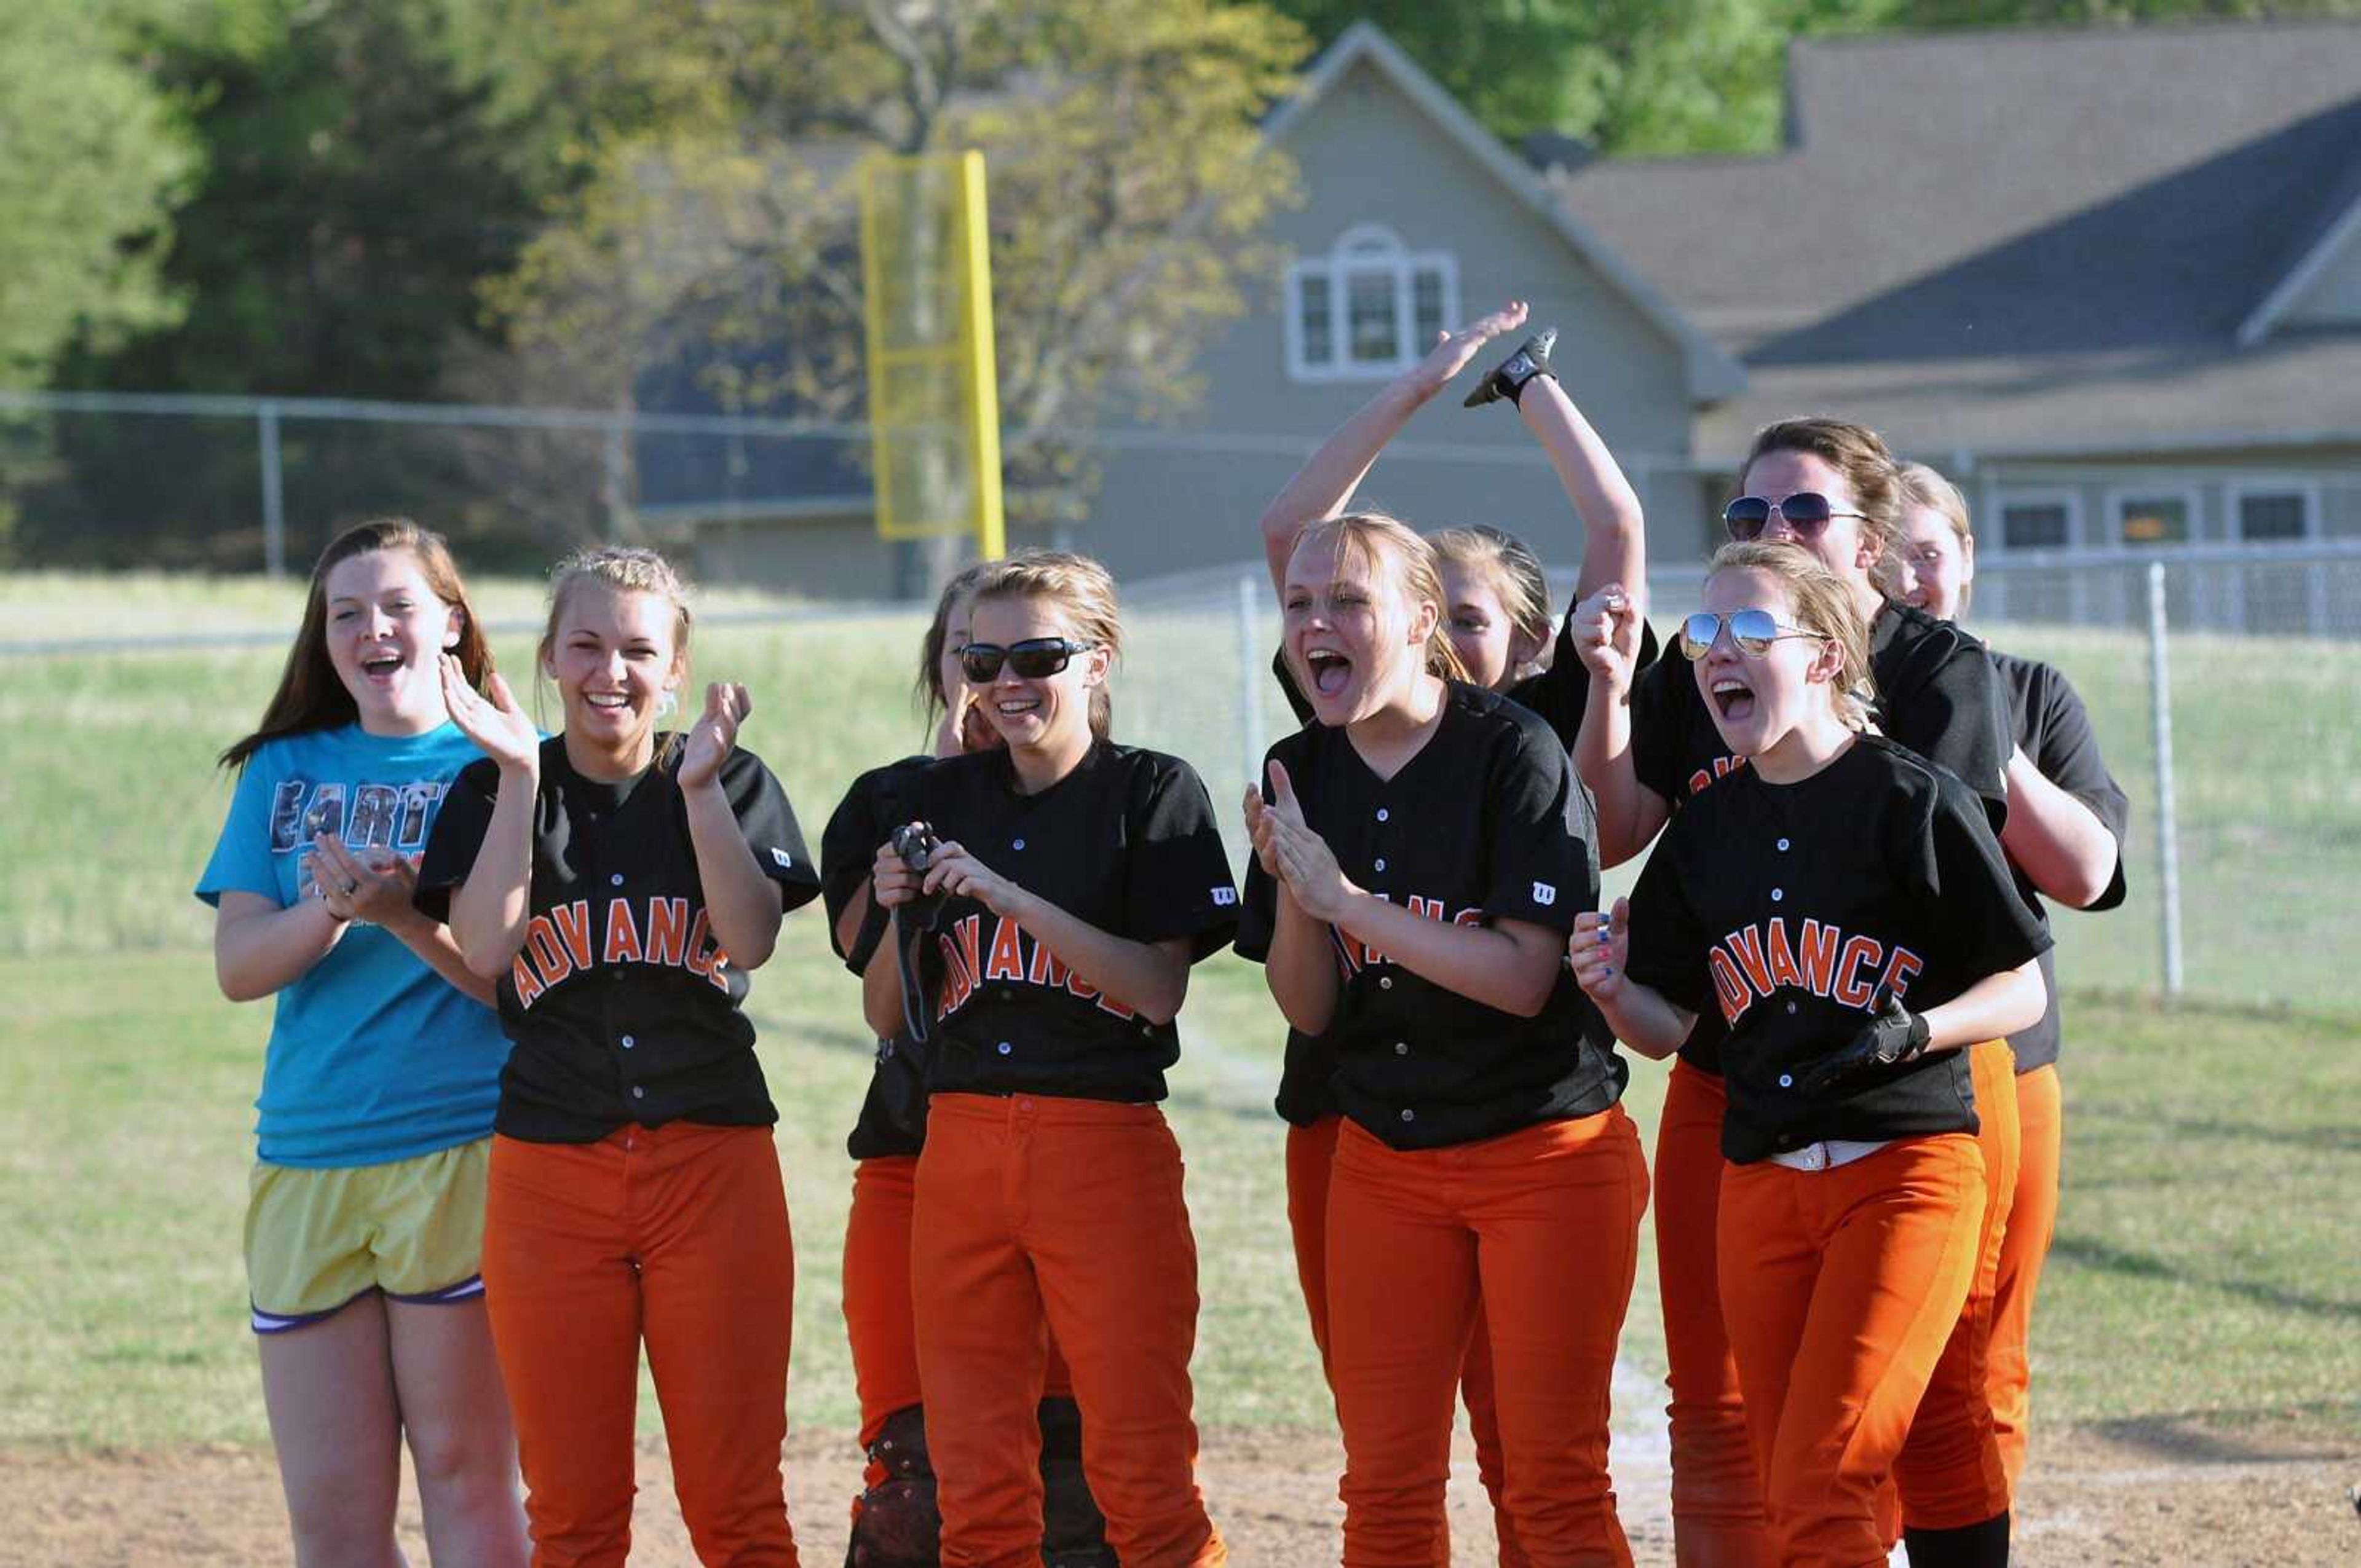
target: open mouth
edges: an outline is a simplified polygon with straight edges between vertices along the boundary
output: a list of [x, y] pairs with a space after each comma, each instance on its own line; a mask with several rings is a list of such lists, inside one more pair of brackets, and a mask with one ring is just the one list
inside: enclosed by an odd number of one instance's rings
[[585, 692], [584, 696], [585, 705], [595, 711], [618, 714], [626, 711], [630, 705], [628, 695], [623, 693]]
[[380, 679], [389, 677], [402, 667], [405, 662], [398, 652], [389, 650], [371, 653], [363, 657], [359, 666], [365, 675]]
[[1351, 660], [1340, 652], [1326, 648], [1309, 648], [1304, 651], [1304, 663], [1314, 690], [1320, 695], [1332, 697], [1340, 695], [1350, 682], [1353, 668]]
[[1016, 718], [1038, 713], [1041, 707], [1041, 700], [1037, 697], [1022, 697], [999, 700], [994, 706], [994, 711], [1003, 718]]
[[1726, 675], [1712, 682], [1710, 696], [1721, 718], [1726, 720], [1740, 721], [1751, 717], [1755, 709], [1756, 700], [1754, 692], [1742, 682]]

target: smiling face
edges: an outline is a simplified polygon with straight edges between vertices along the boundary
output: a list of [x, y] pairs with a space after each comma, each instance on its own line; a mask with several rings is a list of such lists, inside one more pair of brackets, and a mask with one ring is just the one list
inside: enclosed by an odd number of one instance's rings
[[[1046, 676], [1027, 677], [1018, 674], [1012, 660], [1004, 660], [996, 679], [972, 687], [978, 705], [994, 730], [1013, 751], [1058, 751], [1089, 745], [1091, 692], [1104, 682], [1113, 654], [1103, 644], [1071, 655], [1064, 669]], [[970, 641], [1006, 648], [1032, 640], [1063, 638], [1074, 641], [1087, 641], [1051, 598], [1005, 595], [981, 599], [972, 606]]]
[[[1844, 472], [1813, 453], [1777, 449], [1764, 453], [1749, 465], [1741, 479], [1741, 493], [1780, 502], [1796, 492], [1814, 491], [1825, 496], [1835, 512], [1850, 513], [1862, 510]], [[1820, 532], [1808, 539], [1797, 533], [1782, 514], [1773, 512], [1760, 536], [1765, 542], [1793, 543], [1806, 549], [1843, 581], [1868, 585], [1878, 557], [1877, 543], [1864, 531], [1861, 518], [1833, 515]]]
[[1290, 557], [1282, 595], [1284, 644], [1297, 681], [1320, 723], [1336, 727], [1373, 715], [1403, 697], [1424, 666], [1424, 648], [1436, 622], [1436, 607], [1418, 600], [1382, 570], [1374, 552], [1355, 548], [1344, 536], [1308, 537]]
[[984, 700], [988, 688], [973, 685], [965, 679], [959, 651], [974, 639], [972, 632], [973, 602], [964, 597], [952, 604], [946, 618], [938, 670], [940, 686], [950, 715], [955, 719], [961, 751], [972, 752], [1003, 744], [1002, 737], [987, 715]]
[[457, 644], [462, 613], [434, 594], [417, 554], [406, 549], [367, 551], [340, 561], [329, 570], [323, 589], [326, 651], [335, 671], [353, 698], [365, 731], [383, 734], [423, 733], [446, 719], [438, 664], [441, 652]]
[[569, 744], [578, 741], [600, 756], [618, 759], [636, 769], [651, 756], [660, 701], [685, 675], [684, 660], [676, 641], [677, 609], [663, 595], [613, 587], [590, 579], [569, 587], [558, 608], [550, 641], [544, 648], [544, 669], [559, 687]]
[[[1741, 652], [1725, 625], [1706, 655], [1691, 668], [1724, 744], [1736, 755], [1759, 758], [1800, 727], [1835, 717], [1829, 684], [1841, 663], [1835, 644], [1822, 637], [1782, 637], [1759, 656]], [[1701, 609], [1726, 617], [1738, 609], [1766, 609], [1783, 630], [1797, 626], [1792, 596], [1785, 582], [1773, 573], [1755, 568], [1731, 567], [1714, 573], [1705, 585]]]
[[1973, 578], [1973, 540], [1962, 537], [1943, 512], [1932, 507], [1913, 507], [1905, 514], [1898, 587], [1902, 599], [1937, 619], [1956, 620], [1965, 608], [1968, 588]]
[[1448, 617], [1444, 630], [1472, 683], [1497, 691], [1513, 683], [1519, 668], [1539, 655], [1533, 639], [1515, 626], [1503, 601], [1495, 574], [1474, 563], [1445, 559], [1440, 567]]

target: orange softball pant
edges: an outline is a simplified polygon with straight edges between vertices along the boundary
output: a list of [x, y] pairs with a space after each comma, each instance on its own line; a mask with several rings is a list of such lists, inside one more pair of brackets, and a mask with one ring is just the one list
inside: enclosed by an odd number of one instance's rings
[[[856, 1162], [851, 1203], [847, 1221], [842, 1276], [842, 1296], [860, 1412], [859, 1442], [865, 1452], [874, 1443], [887, 1416], [922, 1403], [911, 1285], [911, 1242], [917, 1156], [875, 1157]], [[1043, 1398], [1071, 1398], [1071, 1377], [1053, 1341], [1049, 1346]], [[884, 1466], [872, 1460], [864, 1472], [864, 1487], [875, 1487], [887, 1479]]]
[[495, 1136], [490, 1163], [483, 1268], [489, 1321], [519, 1438], [535, 1568], [623, 1564], [630, 1544], [638, 1363], [643, 1341], [664, 1419], [676, 1495], [696, 1551], [704, 1563], [796, 1565], [781, 1475], [794, 1273], [788, 1216], [775, 1148], [768, 1127], [717, 1127], [677, 1122], [653, 1129], [631, 1125], [590, 1145], [538, 1144]]
[[1525, 1559], [1539, 1568], [1631, 1563], [1607, 1470], [1609, 1398], [1617, 1343], [1632, 1282], [1648, 1179], [1635, 1128], [1620, 1105], [1592, 1116], [1551, 1122], [1493, 1138], [1433, 1150], [1395, 1151], [1354, 1124], [1339, 1135], [1328, 1207], [1327, 1285], [1332, 1377], [1345, 1448], [1344, 1563], [1347, 1568], [1439, 1568], [1449, 1561], [1445, 1512], [1452, 1402], [1482, 1299], [1491, 1352], [1504, 1472], [1501, 1497]]
[[[1328, 1372], [1328, 1318], [1326, 1294], [1327, 1206], [1334, 1148], [1343, 1117], [1331, 1114], [1306, 1127], [1290, 1126], [1286, 1147], [1288, 1210], [1300, 1282], [1324, 1373]], [[1530, 1568], [1530, 1562], [1516, 1541], [1514, 1523], [1502, 1504], [1503, 1470], [1489, 1336], [1480, 1299], [1460, 1378], [1460, 1393], [1467, 1410], [1480, 1481], [1493, 1508], [1499, 1568]]]
[[2013, 1203], [2003, 1236], [1995, 1287], [1989, 1365], [1992, 1410], [2002, 1459], [2012, 1493], [2025, 1464], [2029, 1433], [2029, 1331], [2038, 1278], [2054, 1234], [2059, 1204], [2063, 1100], [2057, 1068], [2051, 1063], [2015, 1077], [2021, 1150]]
[[928, 1443], [938, 1479], [945, 1568], [1038, 1568], [1043, 1533], [1037, 1416], [1049, 1332], [1064, 1349], [1082, 1418], [1083, 1473], [1105, 1517], [1105, 1538], [1126, 1568], [1210, 1568], [1228, 1561], [1194, 1478], [1197, 1444], [1189, 1368], [1198, 1310], [1195, 1249], [1183, 1198], [1180, 1151], [1157, 1107], [1040, 1096], [941, 1094], [931, 1099], [928, 1140], [918, 1166], [910, 1266]]
[[1802, 1172], [1766, 1161], [1728, 1168], [1721, 1181], [1718, 1229], [1719, 1285], [1764, 1494], [1769, 1560], [1787, 1568], [1866, 1568], [1887, 1561], [1876, 1497], [1962, 1308], [1973, 1274], [1985, 1191], [1982, 1155], [1972, 1135], [1959, 1134], [1903, 1139], [1846, 1166]]
[[1729, 1336], [1724, 1328], [1717, 1264], [1717, 1215], [1725, 1164], [1719, 1144], [1728, 1092], [1720, 1077], [1677, 1059], [1668, 1076], [1656, 1141], [1653, 1220], [1668, 1367], [1671, 1498], [1678, 1568], [1769, 1568], [1762, 1486]]
[[1986, 1176], [1974, 1270], [1967, 1298], [1893, 1467], [1905, 1528], [1910, 1530], [1944, 1530], [1976, 1525], [2010, 1511], [2010, 1482], [1998, 1440], [1990, 1385], [1996, 1279], [2020, 1168], [2021, 1139], [2013, 1053], [2004, 1039], [1967, 1047], [1980, 1128], [1976, 1135]]

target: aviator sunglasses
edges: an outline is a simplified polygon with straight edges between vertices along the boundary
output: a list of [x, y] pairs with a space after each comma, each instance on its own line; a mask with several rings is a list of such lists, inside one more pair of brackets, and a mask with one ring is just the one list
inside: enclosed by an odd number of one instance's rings
[[1745, 656], [1759, 658], [1766, 655], [1774, 641], [1797, 638], [1822, 641], [1821, 633], [1780, 624], [1770, 611], [1760, 609], [1742, 609], [1722, 615], [1708, 612], [1690, 613], [1682, 623], [1680, 639], [1683, 654], [1692, 662], [1703, 661], [1726, 623], [1734, 646]]
[[1728, 533], [1734, 542], [1752, 542], [1761, 537], [1773, 512], [1782, 517], [1798, 540], [1809, 540], [1820, 534], [1834, 517], [1863, 518], [1863, 512], [1836, 510], [1825, 494], [1807, 490], [1795, 492], [1777, 501], [1758, 496], [1742, 496], [1729, 502], [1722, 514]]
[[1027, 639], [1005, 647], [994, 644], [971, 642], [958, 650], [962, 673], [969, 682], [981, 685], [997, 680], [1005, 663], [1022, 679], [1041, 679], [1066, 670], [1071, 655], [1093, 649], [1097, 644], [1059, 637]]

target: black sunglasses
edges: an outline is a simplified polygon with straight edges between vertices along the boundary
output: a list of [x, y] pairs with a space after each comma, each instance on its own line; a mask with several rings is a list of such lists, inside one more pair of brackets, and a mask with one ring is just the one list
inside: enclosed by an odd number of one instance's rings
[[1825, 641], [1819, 633], [1778, 623], [1772, 612], [1760, 609], [1741, 609], [1725, 616], [1708, 612], [1692, 613], [1684, 619], [1679, 641], [1684, 655], [1692, 662], [1703, 661], [1720, 634], [1722, 625], [1727, 624], [1734, 646], [1745, 656], [1759, 658], [1766, 654], [1774, 641], [1797, 638]]
[[1761, 537], [1773, 512], [1782, 517], [1798, 539], [1813, 539], [1824, 531], [1833, 517], [1862, 518], [1863, 512], [1836, 510], [1826, 495], [1808, 490], [1795, 492], [1777, 501], [1760, 496], [1742, 496], [1729, 502], [1722, 514], [1729, 535], [1736, 542], [1751, 542]]
[[980, 685], [997, 680], [1005, 663], [1021, 678], [1039, 679], [1065, 671], [1072, 655], [1094, 648], [1095, 644], [1060, 637], [1027, 639], [1007, 646], [970, 642], [958, 651], [963, 674], [969, 682]]

